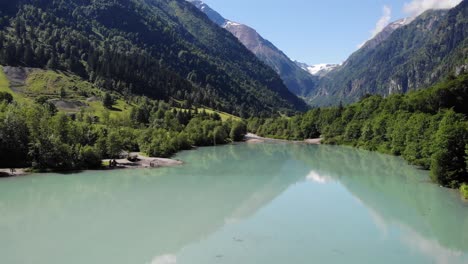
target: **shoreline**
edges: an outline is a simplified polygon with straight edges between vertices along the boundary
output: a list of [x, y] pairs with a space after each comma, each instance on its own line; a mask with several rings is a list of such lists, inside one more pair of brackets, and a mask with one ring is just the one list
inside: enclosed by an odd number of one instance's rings
[[[132, 162], [126, 159], [115, 159], [117, 163], [116, 167], [103, 166], [99, 169], [70, 170], [66, 171], [53, 170], [49, 171], [42, 172], [34, 171], [30, 168], [16, 168], [13, 174], [10, 168], [0, 168], [0, 178], [10, 178], [14, 177], [32, 175], [32, 174], [51, 173], [71, 172], [76, 171], [104, 171], [108, 170], [129, 169], [134, 169], [157, 168], [179, 166], [184, 164], [184, 162], [176, 159], [149, 157], [144, 156], [138, 153], [131, 153], [131, 155], [136, 155], [137, 161]], [[110, 160], [115, 160], [113, 159], [105, 159], [101, 161], [108, 164]]]
[[306, 139], [302, 141], [294, 140], [286, 140], [270, 138], [265, 137], [261, 137], [255, 134], [251, 133], [247, 133], [245, 136], [245, 143], [257, 143], [274, 142], [287, 143], [302, 144], [317, 145], [321, 145], [321, 143], [323, 139], [321, 138], [310, 139]]
[[[109, 165], [103, 166], [99, 169], [93, 169], [97, 171], [103, 170], [126, 169], [135, 169], [156, 168], [180, 166], [184, 164], [182, 160], [167, 158], [147, 157], [135, 152], [128, 154], [137, 158], [137, 161], [130, 161], [127, 159], [115, 159], [117, 166], [113, 167], [109, 167]], [[272, 143], [288, 143], [299, 144], [320, 145], [323, 138], [310, 139], [306, 139], [302, 141], [285, 140], [263, 137], [257, 135], [252, 133], [247, 133], [243, 142], [247, 144]], [[34, 171], [30, 168], [16, 168], [13, 174], [10, 168], [0, 168], [0, 179], [13, 177], [30, 175], [32, 174], [65, 172], [63, 171], [50, 171], [40, 172]], [[112, 159], [103, 159], [102, 162], [108, 165]], [[89, 169], [81, 170], [82, 171], [89, 171]], [[77, 170], [69, 170], [73, 172]]]
[[32, 174], [32, 172], [28, 172], [28, 168], [15, 168], [15, 171], [12, 175], [11, 169], [7, 168], [0, 168], [0, 178], [6, 178], [19, 176], [23, 176], [27, 175]]
[[[169, 167], [182, 165], [184, 163], [181, 161], [176, 159], [149, 157], [144, 156], [139, 153], [130, 153], [131, 156], [135, 156], [137, 159], [137, 161], [130, 161], [127, 159], [115, 159], [117, 166], [113, 168], [108, 167], [110, 166], [106, 166], [102, 169], [108, 170], [117, 169], [133, 169], [150, 168], [154, 168]], [[113, 159], [104, 159], [103, 162], [108, 163]]]

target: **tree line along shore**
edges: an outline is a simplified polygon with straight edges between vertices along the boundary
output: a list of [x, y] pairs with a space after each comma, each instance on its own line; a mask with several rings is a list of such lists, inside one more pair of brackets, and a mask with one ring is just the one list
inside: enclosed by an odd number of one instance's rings
[[122, 151], [143, 153], [151, 157], [170, 157], [178, 151], [190, 149], [196, 146], [214, 146], [242, 140], [248, 131], [266, 137], [288, 140], [301, 140], [316, 138], [323, 138], [322, 142], [328, 144], [341, 144], [401, 156], [413, 165], [430, 170], [432, 180], [445, 187], [458, 188], [468, 198], [468, 172], [467, 168], [468, 150], [468, 107], [465, 103], [468, 99], [468, 74], [457, 77], [451, 77], [436, 86], [404, 95], [396, 94], [384, 98], [378, 95], [367, 96], [357, 103], [345, 106], [318, 108], [290, 117], [280, 116], [268, 118], [253, 117], [243, 120], [196, 108], [185, 109], [174, 105], [140, 96], [133, 96], [125, 99], [118, 95], [102, 92], [99, 100], [102, 107], [99, 111], [91, 107], [72, 113], [60, 111], [50, 99], [43, 96], [24, 98], [17, 94], [8, 92], [0, 92], [0, 167], [30, 167], [35, 171], [54, 170], [73, 170], [103, 168], [102, 160], [119, 158]]
[[103, 118], [98, 118], [94, 112], [85, 109], [73, 114], [68, 114], [62, 111], [58, 111], [54, 104], [37, 97], [35, 101], [15, 100], [7, 93], [2, 92], [0, 96], [0, 167], [30, 167], [34, 170], [72, 170], [101, 168], [103, 159], [113, 159], [120, 158], [123, 150], [130, 152], [141, 152], [151, 157], [168, 158], [178, 151], [190, 149], [196, 146], [204, 146], [219, 145], [242, 140], [246, 132], [246, 126], [244, 122], [230, 119], [223, 122], [219, 114], [189, 109], [176, 109], [161, 101], [155, 101], [142, 97], [134, 98], [127, 115], [111, 116], [107, 111]]
[[464, 197], [468, 198], [468, 122], [466, 118], [468, 113], [468, 74], [463, 74], [457, 77], [451, 76], [444, 81], [430, 88], [406, 94], [394, 94], [385, 98], [378, 95], [366, 96], [359, 102], [346, 106], [342, 106], [312, 109], [306, 113], [290, 117], [264, 118], [249, 118], [248, 123], [248, 130], [261, 136], [283, 139], [294, 140], [323, 137], [326, 144], [334, 144], [347, 145], [394, 155], [401, 156], [410, 163], [423, 169], [430, 170], [430, 174], [433, 181], [445, 187], [460, 189]]

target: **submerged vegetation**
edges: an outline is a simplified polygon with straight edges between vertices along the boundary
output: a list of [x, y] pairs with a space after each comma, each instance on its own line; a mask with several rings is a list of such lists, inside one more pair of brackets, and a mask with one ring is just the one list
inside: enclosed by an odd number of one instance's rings
[[[258, 118], [250, 118], [248, 124], [248, 130], [263, 136], [285, 139], [299, 139], [323, 137], [326, 143], [349, 145], [369, 150], [401, 156], [412, 164], [431, 171], [431, 176], [434, 181], [446, 187], [458, 188], [464, 183], [468, 183], [467, 161], [468, 151], [468, 122], [466, 118], [468, 114], [468, 74], [457, 77], [450, 77], [445, 81], [429, 89], [413, 92], [406, 95], [394, 94], [386, 98], [379, 96], [367, 96], [357, 103], [344, 107], [316, 108], [302, 115], [298, 115], [290, 118], [285, 117], [264, 119]], [[466, 192], [467, 187], [461, 187]]]

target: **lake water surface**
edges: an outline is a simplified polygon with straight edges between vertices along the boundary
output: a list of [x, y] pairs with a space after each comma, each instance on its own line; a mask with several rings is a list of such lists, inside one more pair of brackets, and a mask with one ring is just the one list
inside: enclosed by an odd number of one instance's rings
[[75, 174], [49, 174], [0, 179], [0, 264], [204, 264], [227, 263], [231, 264], [388, 263], [468, 263], [468, 203], [461, 201], [457, 192], [444, 189], [428, 182], [428, 173], [409, 166], [399, 158], [344, 147], [285, 144], [239, 144], [184, 152], [176, 156], [186, 164], [173, 168], [87, 172]]

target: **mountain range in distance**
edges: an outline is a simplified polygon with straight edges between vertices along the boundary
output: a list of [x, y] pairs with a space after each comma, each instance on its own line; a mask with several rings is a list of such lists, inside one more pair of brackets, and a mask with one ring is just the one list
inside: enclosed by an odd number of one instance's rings
[[316, 76], [322, 77], [326, 75], [333, 70], [340, 66], [340, 64], [320, 64], [310, 65], [296, 61], [295, 62], [296, 64], [311, 75]]
[[291, 60], [287, 55], [249, 26], [228, 20], [200, 0], [177, 1], [147, 0], [82, 1], [62, 0], [60, 4], [55, 1], [16, 0], [0, 3], [0, 65], [50, 69], [72, 73], [103, 89], [119, 93], [142, 95], [157, 99], [176, 102], [180, 104], [204, 106], [243, 117], [292, 113], [307, 110], [306, 102], [312, 106], [324, 106], [353, 103], [369, 93], [385, 96], [396, 93], [402, 93], [428, 87], [452, 74], [456, 76], [468, 68], [468, 45], [467, 34], [468, 0], [449, 10], [430, 10], [415, 18], [400, 20], [390, 24], [374, 38], [368, 41], [341, 64], [308, 65]]
[[307, 110], [307, 105], [287, 88], [276, 72], [262, 62], [243, 45], [230, 33], [214, 24], [201, 12], [191, 4], [185, 1], [138, 0], [84, 1], [63, 0], [56, 1], [13, 0], [0, 3], [0, 65], [19, 67], [42, 68], [67, 72], [77, 75], [102, 89], [124, 94], [135, 94], [166, 101], [171, 101], [188, 106], [203, 106], [233, 114], [241, 117], [274, 115]]
[[397, 93], [404, 93], [428, 87], [442, 80], [450, 75], [459, 75], [468, 69], [468, 1], [466, 0], [450, 10], [429, 10], [415, 18], [400, 20], [390, 24], [374, 38], [368, 41], [348, 58], [341, 66], [332, 71], [319, 81], [313, 93], [309, 95], [308, 100], [309, 104], [321, 106], [334, 105], [340, 102], [351, 103], [356, 101], [368, 94], [378, 94], [384, 96]]
[[317, 76], [310, 74], [309, 71], [304, 68], [293, 61], [277, 47], [269, 41], [264, 38], [253, 28], [243, 24], [228, 20], [201, 0], [187, 0], [208, 16], [214, 23], [230, 32], [246, 47], [262, 61], [276, 71], [290, 91], [301, 97], [306, 97], [314, 88], [318, 80]]
[[[379, 94], [385, 96], [394, 93], [405, 93], [409, 91], [424, 88], [434, 84], [450, 74], [457, 74], [468, 68], [467, 53], [467, 0], [450, 10], [430, 10], [415, 18], [404, 18], [391, 23], [374, 37], [365, 43], [342, 64], [328, 64], [310, 65], [292, 60], [270, 42], [262, 37], [251, 27], [225, 19], [217, 12], [200, 0], [186, 0], [193, 4], [202, 11], [215, 23], [231, 32], [250, 50], [261, 60], [276, 71], [290, 90], [297, 95], [303, 98], [312, 106], [324, 106], [355, 102], [367, 94]], [[304, 77], [304, 72], [308, 73], [308, 77]]]

